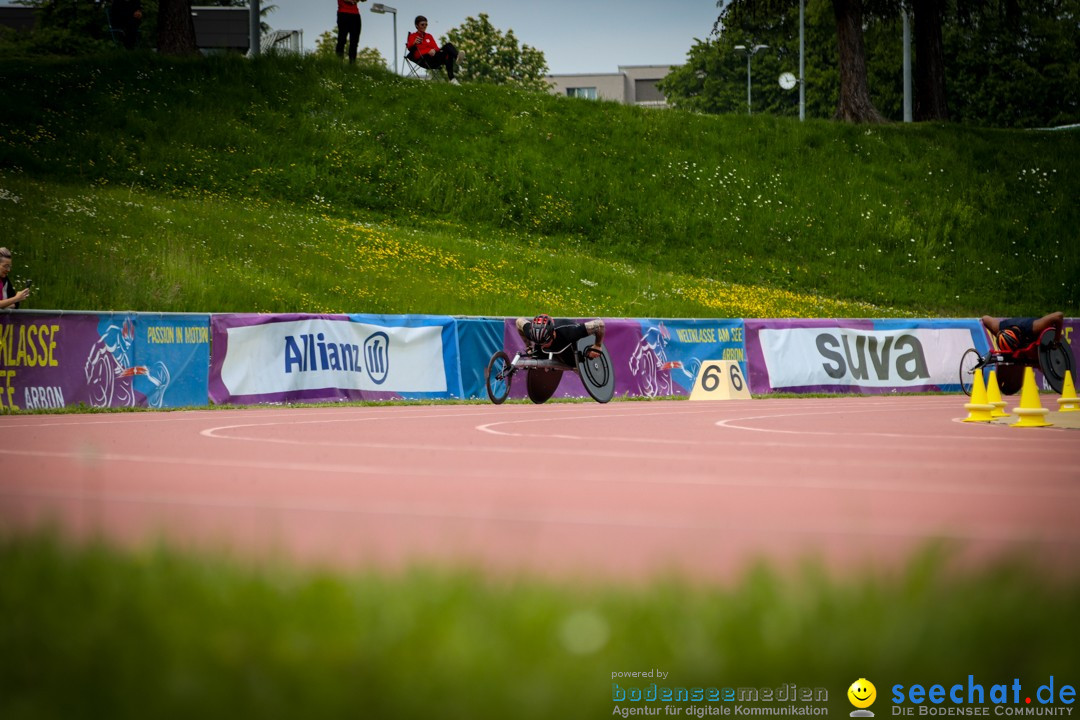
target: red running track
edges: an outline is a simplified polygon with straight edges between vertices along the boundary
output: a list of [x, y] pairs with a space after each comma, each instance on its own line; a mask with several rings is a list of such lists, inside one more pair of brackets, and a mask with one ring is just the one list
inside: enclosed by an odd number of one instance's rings
[[769, 400], [693, 403], [682, 401], [489, 406], [485, 405], [313, 408], [1, 417], [0, 525], [21, 530], [52, 523], [79, 538], [99, 534], [128, 545], [165, 538], [181, 546], [334, 565], [398, 568], [416, 562], [558, 577], [631, 580], [680, 572], [696, 579], [728, 579], [759, 557], [784, 566], [808, 556], [820, 557], [830, 568], [891, 567], [936, 537], [959, 541], [961, 562], [977, 562], [1006, 553], [1019, 553], [1047, 566], [1073, 570], [1080, 562], [1080, 435], [1075, 431], [961, 423], [963, 399], [953, 396]]

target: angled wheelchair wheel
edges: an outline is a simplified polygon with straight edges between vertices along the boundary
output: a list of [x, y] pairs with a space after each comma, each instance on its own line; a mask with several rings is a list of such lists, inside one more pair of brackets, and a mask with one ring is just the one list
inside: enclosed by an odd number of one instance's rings
[[540, 368], [529, 368], [526, 375], [526, 384], [528, 396], [533, 403], [542, 404], [552, 397], [559, 386], [562, 376], [562, 372], [557, 370], [547, 370]]
[[513, 369], [508, 355], [503, 351], [498, 351], [491, 357], [485, 371], [485, 384], [489, 399], [495, 404], [502, 404], [509, 395]]
[[962, 356], [959, 371], [960, 384], [965, 395], [971, 396], [975, 369], [980, 366], [981, 356], [975, 348], [969, 348]]
[[1038, 352], [1040, 370], [1047, 382], [1054, 392], [1061, 395], [1064, 385], [1065, 373], [1070, 371], [1075, 381], [1076, 374], [1075, 360], [1070, 347], [1065, 343], [1056, 343], [1056, 333], [1048, 332], [1041, 337]]
[[601, 354], [594, 358], [588, 358], [583, 349], [579, 354], [578, 371], [585, 389], [594, 400], [601, 403], [607, 403], [612, 399], [615, 387], [614, 375], [610, 356], [606, 348], [603, 348]]

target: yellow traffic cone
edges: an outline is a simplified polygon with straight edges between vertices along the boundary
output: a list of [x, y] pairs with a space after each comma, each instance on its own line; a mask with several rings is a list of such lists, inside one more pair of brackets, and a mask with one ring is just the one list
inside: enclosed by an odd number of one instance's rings
[[1066, 369], [1061, 397], [1057, 399], [1060, 412], [1080, 412], [1080, 399], [1077, 395], [1072, 376], [1070, 371]]
[[1002, 397], [997, 378], [995, 369], [990, 369], [987, 384], [987, 403], [994, 407], [991, 413], [993, 418], [1008, 417], [1009, 413], [1003, 411], [1006, 404]]
[[970, 413], [962, 422], [988, 422], [992, 421], [993, 406], [988, 403], [985, 384], [981, 368], [977, 368], [974, 372], [972, 387], [971, 402], [963, 405]]
[[1049, 411], [1041, 406], [1039, 395], [1034, 376], [1034, 369], [1030, 367], [1025, 367], [1020, 405], [1011, 412], [1019, 417], [1018, 422], [1012, 423], [1011, 427], [1041, 427], [1052, 426], [1044, 418]]

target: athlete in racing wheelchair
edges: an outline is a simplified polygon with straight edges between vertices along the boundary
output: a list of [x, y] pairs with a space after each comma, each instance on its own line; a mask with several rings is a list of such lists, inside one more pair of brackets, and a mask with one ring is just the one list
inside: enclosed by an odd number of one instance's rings
[[1068, 344], [1063, 341], [1063, 312], [1054, 312], [1039, 318], [1029, 317], [1008, 318], [1000, 321], [992, 316], [982, 316], [981, 321], [992, 339], [991, 350], [982, 356], [973, 348], [966, 351], [961, 359], [960, 378], [963, 391], [970, 396], [974, 370], [995, 365], [1000, 392], [1005, 395], [1016, 394], [1022, 387], [1024, 367], [1040, 369], [1049, 386], [1057, 393], [1062, 393], [1065, 373], [1069, 371], [1075, 376], [1075, 360]]
[[518, 317], [514, 324], [526, 347], [525, 352], [516, 354], [512, 361], [505, 351], [498, 351], [492, 356], [485, 373], [487, 392], [493, 403], [500, 404], [508, 397], [513, 375], [519, 371], [526, 371], [527, 394], [534, 403], [544, 403], [555, 393], [563, 373], [568, 371], [577, 373], [590, 396], [602, 403], [608, 402], [614, 394], [614, 378], [609, 355], [603, 345], [605, 326], [601, 319], [579, 322], [566, 319], [555, 320], [544, 313], [531, 319]]

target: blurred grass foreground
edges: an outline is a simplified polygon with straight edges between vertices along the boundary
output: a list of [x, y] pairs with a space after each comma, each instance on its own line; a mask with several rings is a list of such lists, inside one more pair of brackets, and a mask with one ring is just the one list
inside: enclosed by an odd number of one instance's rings
[[[643, 587], [564, 585], [521, 579], [494, 579], [466, 571], [415, 569], [391, 575], [360, 571], [349, 575], [266, 564], [255, 568], [217, 557], [182, 554], [161, 547], [124, 552], [98, 544], [70, 545], [47, 533], [0, 540], [0, 718], [602, 718], [629, 704], [612, 702], [613, 687], [692, 687], [825, 688], [830, 716], [848, 714], [847, 687], [858, 677], [877, 683], [877, 716], [888, 715], [891, 684], [966, 683], [970, 674], [987, 687], [1019, 679], [1029, 693], [1050, 677], [1076, 685], [1080, 578], [1046, 578], [1020, 564], [1005, 562], [977, 571], [954, 571], [945, 548], [929, 548], [900, 572], [887, 576], [873, 570], [838, 580], [811, 563], [784, 578], [758, 567], [732, 586], [707, 586], [671, 579]], [[684, 717], [724, 703], [674, 703]], [[620, 673], [659, 671], [667, 676], [615, 678]]]

